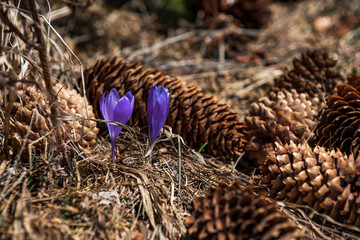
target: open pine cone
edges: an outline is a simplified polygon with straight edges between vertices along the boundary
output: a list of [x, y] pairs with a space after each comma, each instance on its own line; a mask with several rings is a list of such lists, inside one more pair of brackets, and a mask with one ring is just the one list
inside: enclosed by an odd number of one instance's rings
[[337, 221], [360, 226], [360, 215], [358, 210], [360, 206], [360, 188], [359, 184], [360, 178], [360, 159], [354, 160], [353, 156], [348, 157], [340, 152], [334, 150], [330, 152], [320, 146], [313, 149], [307, 144], [296, 144], [292, 142], [283, 146], [277, 143], [276, 149], [268, 156], [265, 162], [260, 168], [264, 176], [261, 181], [271, 189], [270, 194], [280, 200], [286, 199], [287, 201], [309, 206], [321, 213], [325, 213]]
[[[98, 118], [101, 118], [99, 106], [102, 94], [109, 91], [113, 88], [117, 89], [120, 96], [129, 91], [135, 96], [135, 104], [133, 114], [129, 121], [129, 125], [138, 123], [142, 126], [147, 126], [147, 116], [146, 107], [148, 95], [153, 85], [167, 87], [170, 94], [170, 108], [168, 117], [165, 124], [173, 128], [174, 133], [180, 134], [191, 147], [198, 148], [207, 143], [206, 150], [212, 154], [232, 158], [243, 151], [244, 144], [246, 143], [245, 137], [247, 133], [246, 126], [242, 123], [238, 121], [238, 116], [235, 112], [231, 111], [228, 105], [220, 103], [212, 96], [202, 93], [199, 87], [193, 86], [186, 86], [185, 82], [165, 75], [157, 69], [144, 69], [144, 66], [137, 63], [130, 64], [123, 60], [112, 59], [101, 60], [89, 68], [85, 72], [85, 86], [88, 99], [95, 107], [95, 113]], [[82, 84], [80, 78], [78, 83]]]
[[328, 148], [338, 148], [343, 152], [347, 154], [355, 153], [357, 157], [360, 146], [360, 92], [350, 85], [345, 84], [337, 86], [338, 94], [329, 97], [326, 108], [320, 117], [319, 123], [315, 131], [316, 135], [315, 142], [319, 145]]
[[326, 94], [331, 93], [330, 94], [334, 93], [334, 89], [337, 84], [342, 82], [343, 80], [340, 73], [334, 69], [336, 62], [335, 60], [328, 56], [328, 53], [321, 50], [315, 50], [311, 51], [309, 50], [302, 54], [300, 59], [295, 58], [293, 61], [293, 67], [290, 71], [286, 71], [282, 76], [275, 78], [275, 86], [280, 89], [288, 89], [286, 90], [296, 89], [300, 93], [307, 93], [311, 96], [317, 96], [324, 97]]
[[[18, 94], [21, 101], [14, 104], [14, 114], [10, 129], [12, 140], [18, 152], [24, 144], [24, 152], [28, 153], [28, 144], [33, 143], [32, 152], [38, 154], [44, 151], [46, 141], [48, 145], [55, 145], [55, 140], [54, 133], [49, 135], [41, 140], [35, 143], [35, 141], [49, 133], [53, 127], [49, 120], [49, 114], [46, 110], [48, 105], [44, 93], [39, 90], [34, 86], [28, 86], [25, 84], [19, 86]], [[96, 126], [96, 122], [85, 120], [83, 124], [81, 120], [70, 119], [73, 117], [86, 117], [86, 110], [83, 104], [85, 99], [79, 95], [76, 90], [71, 90], [59, 84], [55, 84], [54, 90], [58, 95], [59, 114], [68, 119], [62, 123], [64, 133], [68, 136], [70, 141], [77, 142], [85, 151], [90, 151], [95, 147], [97, 134], [99, 130]], [[95, 118], [92, 107], [93, 106], [87, 105], [88, 118]], [[27, 154], [23, 154], [24, 159], [29, 156]]]
[[236, 19], [244, 26], [248, 28], [259, 28], [266, 24], [268, 20], [270, 13], [269, 8], [270, 0], [236, 0], [232, 1], [222, 0], [191, 0], [192, 3], [200, 9], [204, 10], [207, 17], [212, 17], [218, 15], [219, 13], [223, 13], [231, 15]]
[[348, 79], [348, 84], [355, 88], [358, 91], [360, 91], [360, 74], [352, 74], [348, 76], [347, 81]]
[[272, 150], [275, 142], [289, 143], [291, 141], [298, 143], [303, 142], [312, 137], [316, 123], [315, 116], [321, 107], [322, 105], [317, 97], [310, 98], [306, 93], [298, 93], [293, 88], [291, 91], [283, 90], [276, 93], [275, 92], [271, 92], [268, 97], [261, 98], [258, 102], [252, 104], [249, 111], [249, 115], [245, 119], [246, 124], [252, 131], [252, 136], [249, 143], [246, 147], [247, 155], [248, 158], [255, 160], [256, 165], [260, 165], [264, 160], [267, 153]]
[[277, 204], [266, 200], [264, 195], [256, 195], [251, 187], [241, 188], [240, 184], [236, 183], [231, 186], [222, 184], [216, 188], [209, 189], [205, 197], [195, 198], [193, 202], [194, 204], [194, 210], [191, 216], [186, 219], [187, 224], [189, 225], [188, 232], [192, 240], [193, 239], [233, 240], [238, 239], [298, 239], [303, 233], [298, 229], [296, 225], [290, 221], [289, 217], [279, 211]]

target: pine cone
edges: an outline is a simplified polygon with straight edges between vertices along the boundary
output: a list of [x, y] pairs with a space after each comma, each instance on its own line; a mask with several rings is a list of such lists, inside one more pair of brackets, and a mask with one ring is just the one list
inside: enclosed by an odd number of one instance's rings
[[236, 19], [244, 26], [247, 28], [259, 28], [265, 25], [268, 21], [270, 14], [269, 8], [270, 0], [236, 0], [232, 1], [222, 0], [192, 0], [193, 5], [200, 9], [204, 10], [207, 18], [215, 16], [221, 13], [232, 15]]
[[337, 87], [338, 91], [338, 95], [333, 95], [328, 99], [326, 108], [320, 117], [319, 123], [315, 131], [316, 135], [315, 142], [319, 145], [328, 148], [339, 148], [344, 153], [348, 154], [354, 153], [357, 157], [360, 146], [360, 106], [360, 93], [354, 87], [344, 84]]
[[280, 89], [284, 88], [288, 90], [292, 89], [296, 89], [300, 93], [307, 93], [311, 96], [317, 96], [324, 97], [326, 92], [327, 93], [333, 94], [335, 89], [334, 89], [337, 84], [343, 81], [340, 73], [334, 69], [336, 62], [335, 60], [328, 56], [328, 53], [321, 50], [316, 50], [312, 51], [308, 51], [302, 54], [301, 59], [294, 58], [293, 63], [293, 69], [285, 73], [279, 77], [275, 79], [275, 86]]
[[194, 210], [191, 216], [185, 220], [189, 226], [188, 231], [191, 239], [222, 239], [220, 240], [231, 239], [298, 239], [302, 234], [295, 224], [290, 221], [288, 216], [279, 211], [277, 204], [266, 200], [264, 195], [256, 195], [251, 186], [241, 190], [240, 184], [236, 183], [231, 186], [222, 184], [216, 188], [208, 190], [206, 197], [194, 198]]
[[[19, 86], [18, 94], [21, 99], [21, 102], [16, 102], [15, 104], [13, 121], [11, 123], [11, 134], [13, 142], [17, 151], [25, 144], [24, 152], [27, 152], [27, 145], [30, 143], [35, 141], [49, 133], [52, 128], [49, 119], [49, 115], [46, 111], [48, 104], [43, 92], [39, 91], [35, 86], [26, 86], [24, 83], [23, 87]], [[74, 120], [64, 120], [63, 125], [65, 133], [70, 137], [71, 141], [75, 142], [79, 141], [81, 147], [90, 152], [95, 147], [97, 134], [99, 130], [96, 126], [96, 122], [92, 121], [88, 121]], [[62, 88], [62, 85], [57, 84], [54, 86], [54, 90], [58, 95], [58, 105], [60, 109], [59, 113], [68, 119], [72, 116], [77, 117], [83, 117], [82, 113], [86, 116], [85, 108], [81, 105], [84, 103], [84, 99], [74, 90], [67, 89], [66, 87]], [[46, 140], [49, 145], [54, 145], [55, 141], [54, 134], [50, 134], [47, 138], [38, 142], [33, 145], [33, 150], [38, 154], [44, 150]], [[95, 118], [91, 105], [88, 105], [88, 118]], [[21, 155], [26, 159], [29, 156], [26, 154]], [[31, 125], [29, 124], [33, 121]]]
[[174, 133], [180, 134], [190, 146], [197, 148], [201, 147], [204, 143], [208, 144], [206, 148], [212, 154], [231, 158], [243, 151], [244, 144], [246, 143], [245, 136], [247, 133], [246, 126], [242, 123], [238, 121], [238, 115], [230, 110], [229, 105], [218, 103], [213, 96], [203, 94], [199, 88], [195, 86], [186, 86], [183, 81], [165, 75], [157, 69], [144, 69], [144, 66], [137, 63], [130, 64], [124, 61], [115, 58], [107, 60], [100, 60], [96, 64], [85, 71], [85, 85], [89, 101], [96, 107], [95, 113], [98, 118], [101, 118], [99, 106], [101, 97], [104, 92], [109, 92], [112, 88], [116, 88], [121, 97], [129, 90], [135, 97], [135, 105], [133, 114], [128, 124], [131, 125], [138, 122], [142, 126], [147, 126], [147, 120], [146, 105], [149, 92], [153, 85], [162, 86], [168, 88], [170, 95], [170, 108], [168, 117], [165, 124], [173, 128]]
[[260, 168], [263, 174], [262, 183], [267, 184], [271, 190], [270, 195], [275, 197], [280, 200], [286, 199], [290, 202], [294, 202], [298, 204], [308, 205], [321, 213], [325, 213], [337, 221], [360, 226], [360, 215], [358, 211], [360, 204], [359, 188], [360, 174], [360, 159], [354, 160], [352, 154], [349, 158], [338, 150], [329, 152], [320, 146], [313, 149], [307, 144], [296, 144], [292, 142], [283, 146], [275, 142], [276, 148], [267, 158], [265, 162]]
[[254, 158], [257, 166], [263, 162], [267, 153], [273, 149], [273, 143], [276, 142], [288, 143], [291, 141], [298, 143], [303, 142], [312, 137], [316, 123], [315, 116], [322, 106], [322, 105], [317, 97], [311, 98], [305, 93], [298, 94], [293, 88], [291, 92], [284, 90], [277, 93], [271, 92], [269, 97], [261, 98], [258, 103], [253, 103], [250, 108], [249, 115], [245, 119], [246, 124], [252, 131], [252, 137], [249, 144], [246, 147], [247, 153], [247, 157], [251, 159]]
[[348, 84], [355, 88], [356, 88], [357, 91], [360, 91], [360, 74], [351, 74], [353, 75], [349, 75], [347, 79], [348, 80]]

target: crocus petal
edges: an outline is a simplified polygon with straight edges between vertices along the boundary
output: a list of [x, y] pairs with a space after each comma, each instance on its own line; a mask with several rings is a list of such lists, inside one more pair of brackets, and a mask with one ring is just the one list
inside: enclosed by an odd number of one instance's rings
[[154, 103], [155, 97], [154, 97], [156, 93], [155, 92], [157, 88], [154, 84], [151, 89], [148, 97], [147, 106], [147, 112], [148, 126], [148, 130], [150, 141], [150, 145], [152, 144], [154, 140], [153, 139], [153, 135], [154, 135], [153, 131], [154, 127], [154, 121], [153, 123], [152, 118], [154, 111]]
[[120, 133], [122, 129], [122, 127], [111, 124], [108, 124], [109, 133], [111, 141], [114, 142], [115, 142]]
[[155, 100], [154, 108], [153, 110], [155, 114], [151, 121], [151, 125], [150, 123], [151, 128], [149, 136], [150, 138], [150, 145], [155, 141], [158, 136], [160, 132], [162, 127], [161, 122], [161, 106], [159, 106], [159, 103]]
[[119, 99], [115, 96], [111, 94], [109, 94], [105, 101], [105, 106], [107, 110], [107, 118], [106, 120], [114, 121], [114, 116], [113, 118], [114, 113], [114, 109], [116, 106]]
[[104, 93], [101, 98], [100, 105], [100, 110], [102, 115], [105, 120], [108, 118], [107, 115], [107, 110], [105, 106], [105, 94], [107, 93]]
[[134, 102], [134, 97], [129, 90], [124, 96], [131, 102]]
[[[118, 92], [113, 88], [105, 100], [105, 92], [102, 96], [100, 104], [100, 109], [104, 119], [110, 121], [116, 121], [124, 124], [128, 121], [132, 114], [134, 107], [134, 98], [131, 92], [127, 92], [122, 98], [120, 98]], [[112, 155], [114, 161], [115, 159], [115, 141], [122, 129], [122, 127], [107, 123], [107, 125], [112, 144]]]
[[[115, 121], [121, 123], [125, 125], [130, 118], [132, 114], [134, 106], [134, 99], [130, 92], [130, 95], [128, 94], [120, 99], [117, 103], [113, 111], [113, 117], [112, 121]], [[109, 125], [111, 139], [116, 139], [121, 131], [123, 127], [112, 125], [110, 127]], [[133, 100], [131, 102], [128, 98], [128, 97]]]
[[161, 93], [160, 92], [158, 99], [160, 100], [158, 100], [162, 105], [165, 109], [163, 110], [167, 112], [169, 111], [169, 93], [168, 89], [165, 88], [161, 86], [162, 88], [160, 89]]
[[155, 85], [153, 85], [152, 90], [151, 88], [149, 96], [148, 98], [147, 107], [148, 123], [150, 123], [152, 118], [154, 107], [154, 99], [156, 99], [154, 95], [155, 95], [155, 90], [157, 89]]
[[151, 146], [158, 136], [166, 120], [166, 118], [168, 114], [169, 108], [169, 94], [168, 89], [167, 89], [162, 86], [158, 88], [154, 85], [151, 90], [149, 95], [147, 109], [149, 128], [149, 132], [150, 144]]
[[161, 99], [157, 99], [155, 102], [154, 112], [157, 114], [153, 116], [152, 123], [152, 131], [151, 138], [152, 138], [151, 142], [153, 143], [159, 135], [160, 132], [166, 120], [167, 115], [168, 113], [167, 109], [167, 105], [162, 102], [158, 101]]
[[114, 110], [114, 121], [120, 122], [120, 123], [124, 124], [128, 121], [132, 114], [134, 106], [133, 101], [131, 103], [130, 100], [126, 97], [125, 96], [121, 98], [118, 103]]
[[109, 96], [113, 97], [115, 99], [120, 99], [120, 97], [118, 93], [114, 87], [110, 92]]

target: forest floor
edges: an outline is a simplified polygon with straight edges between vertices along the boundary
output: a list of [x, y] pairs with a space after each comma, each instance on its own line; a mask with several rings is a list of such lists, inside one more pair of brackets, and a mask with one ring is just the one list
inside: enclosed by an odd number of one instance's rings
[[[84, 8], [73, 8], [59, 2], [51, 6], [52, 24], [58, 35], [51, 31], [52, 47], [48, 53], [52, 73], [72, 87], [82, 68], [90, 66], [101, 58], [119, 57], [131, 62], [138, 61], [150, 68], [156, 68], [168, 75], [199, 86], [207, 93], [216, 96], [219, 101], [229, 104], [233, 110], [239, 114], [239, 120], [244, 120], [250, 105], [268, 94], [272, 87], [274, 78], [282, 74], [284, 69], [292, 67], [292, 60], [308, 49], [325, 49], [337, 62], [338, 70], [345, 76], [351, 73], [360, 71], [360, 1], [334, 0], [275, 1], [270, 4], [271, 15], [266, 26], [260, 29], [239, 28], [228, 15], [220, 15], [210, 23], [206, 23], [198, 16], [194, 23], [181, 19], [175, 24], [166, 23], [154, 9], [150, 10], [141, 0], [134, 0], [117, 9], [100, 2]], [[238, 180], [245, 186], [252, 183], [251, 172], [242, 173], [235, 169], [235, 162], [224, 162], [213, 156], [197, 153], [198, 149], [192, 149], [181, 142], [181, 137], [168, 131], [162, 135], [151, 163], [145, 156], [147, 151], [146, 136], [136, 125], [131, 132], [123, 131], [117, 141], [117, 164], [112, 164], [110, 139], [105, 133], [99, 134], [96, 148], [90, 153], [79, 153], [64, 166], [54, 160], [57, 155], [50, 151], [45, 152], [36, 163], [19, 162], [7, 157], [0, 161], [0, 239], [178, 239], [186, 237], [187, 229], [185, 220], [193, 209], [192, 199], [197, 196], [203, 196], [208, 188], [222, 182], [230, 184]], [[360, 236], [360, 229], [337, 223], [305, 207], [279, 201], [282, 211], [286, 214], [314, 239], [354, 239]], [[24, 76], [35, 69], [25, 65], [26, 54], [26, 48], [21, 44], [12, 48], [5, 47], [2, 39], [1, 64], [11, 66], [13, 71]], [[2, 132], [5, 128], [6, 108], [2, 108]], [[48, 16], [49, 11], [44, 7], [42, 14]], [[7, 8], [15, 15], [17, 8]], [[14, 20], [17, 26], [24, 23], [19, 20]], [[22, 17], [30, 13], [22, 11]], [[42, 21], [45, 30], [48, 25]], [[6, 32], [2, 26], [2, 33]]]

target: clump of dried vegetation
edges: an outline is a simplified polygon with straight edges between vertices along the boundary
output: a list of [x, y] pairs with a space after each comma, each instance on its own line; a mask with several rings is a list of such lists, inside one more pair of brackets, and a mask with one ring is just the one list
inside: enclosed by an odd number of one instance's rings
[[[142, 10], [141, 1], [134, 1], [127, 11], [111, 10], [89, 2], [78, 4], [63, 0], [50, 4], [45, 1], [7, 1], [0, 3], [1, 31], [0, 62], [0, 125], [2, 146], [0, 160], [0, 239], [179, 239], [187, 237], [187, 226], [185, 220], [193, 209], [193, 196], [205, 196], [206, 190], [221, 183], [230, 184], [236, 182], [241, 189], [253, 183], [252, 172], [241, 173], [235, 169], [236, 162], [224, 162], [212, 156], [201, 154], [185, 144], [181, 136], [173, 133], [171, 128], [166, 127], [160, 138], [151, 161], [146, 155], [148, 149], [144, 126], [132, 125], [123, 130], [118, 139], [116, 165], [111, 162], [110, 143], [105, 131], [100, 131], [95, 144], [88, 148], [83, 143], [87, 129], [78, 127], [91, 123], [102, 129], [106, 129], [104, 120], [94, 119], [85, 97], [77, 114], [63, 114], [63, 104], [70, 106], [70, 102], [63, 103], [59, 98], [61, 89], [54, 90], [55, 84], [63, 86], [64, 91], [76, 90], [78, 94], [87, 95], [77, 84], [77, 79], [82, 77], [83, 62], [92, 62], [100, 56], [106, 56], [111, 53], [132, 61], [139, 60], [153, 67], [157, 67], [186, 81], [196, 81], [208, 93], [215, 94], [234, 108], [243, 118], [251, 101], [267, 93], [273, 78], [281, 74], [278, 68], [285, 66], [292, 57], [311, 43], [310, 33], [305, 32], [300, 40], [293, 36], [293, 44], [288, 43], [285, 36], [274, 37], [282, 23], [279, 16], [295, 4], [272, 3], [271, 8], [273, 14], [272, 23], [264, 31], [236, 28], [226, 17], [220, 16], [213, 29], [208, 30], [198, 29], [192, 24], [184, 25], [166, 35], [152, 29], [158, 27], [163, 31], [163, 25], [150, 27], [145, 31], [141, 31], [154, 16], [143, 12], [145, 20], [130, 11], [135, 6]], [[360, 236], [358, 228], [338, 223], [306, 206], [277, 201], [281, 211], [310, 239], [351, 239]], [[16, 144], [12, 126], [16, 125], [16, 111], [26, 109], [22, 89], [31, 87], [43, 95], [41, 103], [34, 103], [27, 132], [33, 131], [32, 126], [45, 124], [48, 128], [34, 139], [30, 139], [31, 134], [22, 134], [20, 144]], [[331, 46], [340, 46], [342, 56], [348, 56], [354, 44], [359, 44], [355, 37], [359, 35], [358, 30], [349, 29], [346, 34], [335, 28], [337, 34], [342, 34], [338, 41], [331, 37]], [[93, 20], [89, 26], [98, 28], [81, 36], [70, 34], [61, 22], [65, 18], [73, 18], [68, 25], [76, 26], [77, 21], [87, 22], [82, 17], [102, 15], [99, 21]], [[310, 0], [297, 3], [298, 18], [305, 11], [306, 7], [316, 5], [308, 16], [312, 21], [321, 8]], [[127, 21], [126, 31], [109, 31], [117, 16]], [[298, 34], [305, 28], [305, 20], [292, 30]], [[232, 45], [240, 35], [243, 39], [241, 47]], [[34, 155], [33, 144], [41, 143], [38, 151]], [[318, 33], [320, 39], [334, 30], [330, 28], [326, 34]], [[67, 126], [73, 126], [76, 132], [69, 133]], [[263, 186], [257, 186], [255, 192], [266, 190]], [[91, 34], [99, 34], [93, 43]], [[196, 46], [201, 50], [194, 52], [192, 46]], [[342, 64], [348, 63], [349, 59], [344, 57]], [[137, 39], [136, 44], [132, 45], [130, 39]], [[325, 1], [329, 6], [337, 1]], [[121, 38], [123, 46], [115, 44]], [[329, 13], [336, 21], [337, 15]], [[248, 39], [257, 39], [252, 44]], [[227, 28], [216, 27], [225, 24]], [[260, 89], [255, 95], [253, 89]], [[266, 52], [270, 45], [274, 48]], [[89, 53], [89, 48], [96, 49]], [[302, 44], [295, 43], [301, 40]]]

